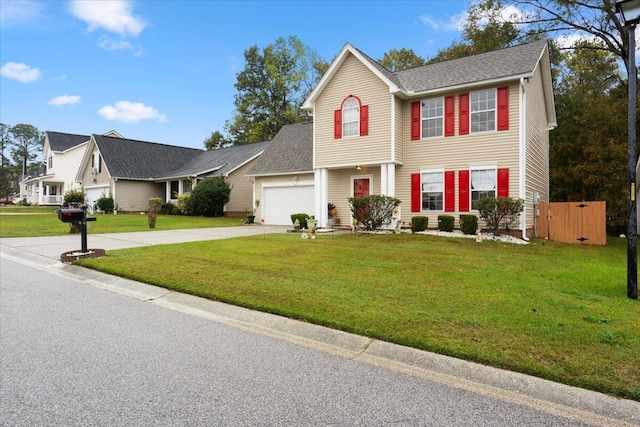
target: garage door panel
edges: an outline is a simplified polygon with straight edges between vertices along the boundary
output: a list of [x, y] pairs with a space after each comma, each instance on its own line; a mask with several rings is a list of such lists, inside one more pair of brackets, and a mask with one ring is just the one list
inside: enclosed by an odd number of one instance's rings
[[312, 216], [315, 210], [314, 186], [279, 186], [277, 187], [267, 187], [263, 188], [263, 199], [262, 203], [263, 211], [263, 216], [266, 224], [279, 225], [291, 225], [291, 214], [298, 213], [306, 213]]

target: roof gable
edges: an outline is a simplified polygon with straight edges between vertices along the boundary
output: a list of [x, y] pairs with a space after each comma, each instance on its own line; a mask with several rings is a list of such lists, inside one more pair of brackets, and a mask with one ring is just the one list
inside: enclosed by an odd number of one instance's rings
[[352, 55], [359, 60], [389, 87], [389, 91], [405, 98], [428, 92], [448, 90], [459, 87], [471, 86], [490, 82], [512, 80], [522, 77], [531, 76], [548, 49], [546, 40], [539, 40], [530, 43], [498, 50], [394, 72], [385, 69], [382, 65], [348, 43], [343, 48], [331, 64], [328, 70], [303, 104], [303, 109], [312, 110], [316, 100], [348, 56]]
[[313, 123], [302, 123], [300, 124], [292, 124], [283, 126], [273, 139], [268, 147], [247, 173], [247, 175], [265, 175], [287, 173], [313, 172]]

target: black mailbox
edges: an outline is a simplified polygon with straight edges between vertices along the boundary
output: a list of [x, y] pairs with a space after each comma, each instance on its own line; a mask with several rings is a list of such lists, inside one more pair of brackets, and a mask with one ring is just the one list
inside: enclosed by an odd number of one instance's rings
[[84, 221], [85, 217], [85, 212], [83, 209], [73, 208], [61, 208], [57, 210], [59, 220], [63, 222], [80, 222]]

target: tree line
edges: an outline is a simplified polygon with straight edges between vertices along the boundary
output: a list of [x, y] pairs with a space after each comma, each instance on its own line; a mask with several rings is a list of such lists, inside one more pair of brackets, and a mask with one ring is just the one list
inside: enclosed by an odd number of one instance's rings
[[29, 124], [19, 124], [12, 126], [0, 123], [0, 147], [1, 151], [0, 164], [0, 198], [9, 198], [19, 191], [19, 182], [28, 176], [37, 174], [41, 164], [38, 158], [42, 152], [44, 141], [44, 133], [39, 131], [37, 128]]

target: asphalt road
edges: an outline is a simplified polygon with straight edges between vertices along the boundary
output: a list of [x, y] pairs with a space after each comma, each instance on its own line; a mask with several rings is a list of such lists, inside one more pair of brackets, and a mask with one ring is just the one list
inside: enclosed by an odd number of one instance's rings
[[48, 266], [37, 266], [2, 257], [0, 268], [0, 426], [166, 425], [301, 426], [377, 426], [381, 425], [440, 426], [551, 426], [628, 425], [611, 419], [551, 405], [520, 404], [517, 398], [473, 392], [473, 388], [414, 374], [411, 369], [398, 369], [298, 343], [260, 330], [194, 314], [111, 291]]

